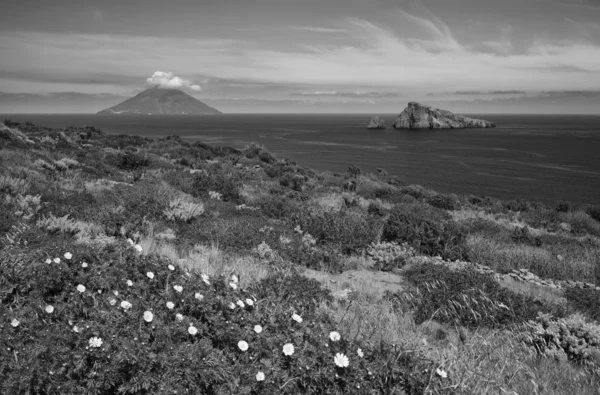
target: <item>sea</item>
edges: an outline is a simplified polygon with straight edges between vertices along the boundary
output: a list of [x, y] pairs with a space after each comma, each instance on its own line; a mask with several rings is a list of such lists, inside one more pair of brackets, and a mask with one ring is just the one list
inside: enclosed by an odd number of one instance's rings
[[[56, 128], [86, 125], [96, 126], [110, 134], [126, 134], [154, 137], [177, 135], [191, 142], [198, 141], [240, 149], [253, 142], [261, 144], [277, 156], [292, 159], [302, 166], [343, 173], [352, 165], [360, 167], [363, 172], [375, 172], [378, 167], [406, 183], [424, 185], [440, 192], [494, 197], [507, 200], [520, 199], [555, 204], [559, 201], [567, 201], [578, 204], [600, 204], [600, 115], [517, 115], [479, 114], [473, 116], [495, 122], [498, 127], [491, 129], [416, 130], [394, 130], [391, 126], [397, 114], [236, 114], [217, 116], [142, 116], [79, 114], [0, 114], [2, 118]], [[366, 126], [371, 115], [378, 115], [386, 121], [388, 128], [384, 130], [367, 130]]]

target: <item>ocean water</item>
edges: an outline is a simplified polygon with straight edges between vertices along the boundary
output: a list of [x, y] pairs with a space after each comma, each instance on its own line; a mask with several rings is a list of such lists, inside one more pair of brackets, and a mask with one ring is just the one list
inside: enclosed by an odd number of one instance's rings
[[83, 115], [7, 114], [0, 117], [18, 121], [31, 121], [37, 125], [61, 128], [71, 125], [94, 125], [108, 133], [141, 135], [150, 137], [178, 135], [188, 140], [241, 148], [252, 142], [260, 143], [276, 155], [293, 159], [301, 165], [323, 170], [343, 172], [351, 165], [357, 165], [364, 171], [375, 171], [378, 167], [409, 183], [420, 184], [442, 192], [491, 196], [504, 199], [519, 198], [553, 204], [560, 199], [580, 203], [600, 204], [600, 116], [544, 115], [477, 115], [477, 117], [493, 121], [499, 126], [493, 129], [429, 130], [394, 130], [391, 126], [397, 114], [379, 114], [391, 128], [384, 130], [367, 130], [366, 126], [371, 114], [313, 114], [240, 114], [217, 116], [143, 116]]

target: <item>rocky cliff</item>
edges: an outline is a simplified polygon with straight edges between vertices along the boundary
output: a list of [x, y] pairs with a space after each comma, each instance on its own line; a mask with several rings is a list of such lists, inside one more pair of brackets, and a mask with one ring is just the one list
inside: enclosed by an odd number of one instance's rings
[[393, 125], [395, 129], [433, 129], [440, 128], [444, 129], [465, 128], [488, 128], [497, 126], [494, 123], [483, 120], [470, 118], [465, 116], [453, 113], [449, 111], [437, 109], [411, 101], [401, 114], [400, 113]]
[[148, 89], [133, 97], [117, 105], [105, 110], [98, 112], [98, 114], [136, 114], [159, 115], [204, 115], [221, 114], [221, 112], [205, 104], [184, 92], [176, 89], [164, 89], [156, 87]]

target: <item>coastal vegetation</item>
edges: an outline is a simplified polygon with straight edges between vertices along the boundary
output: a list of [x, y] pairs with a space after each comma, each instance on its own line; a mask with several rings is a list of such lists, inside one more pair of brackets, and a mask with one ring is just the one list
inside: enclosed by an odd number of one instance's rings
[[13, 394], [381, 394], [598, 394], [600, 379], [600, 206], [543, 203], [441, 193], [418, 185], [408, 185], [381, 169], [372, 175], [349, 163], [345, 174], [316, 171], [271, 154], [265, 147], [253, 143], [242, 150], [188, 142], [176, 136], [154, 139], [124, 135], [108, 135], [94, 127], [71, 127], [61, 130], [5, 121], [0, 130], [0, 393]]

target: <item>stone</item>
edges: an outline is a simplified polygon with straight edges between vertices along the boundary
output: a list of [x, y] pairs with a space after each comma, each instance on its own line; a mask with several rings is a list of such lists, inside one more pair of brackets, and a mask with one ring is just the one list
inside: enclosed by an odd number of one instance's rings
[[367, 129], [384, 129], [386, 128], [385, 124], [385, 120], [384, 120], [379, 117], [375, 116], [370, 119], [370, 120], [367, 126]]
[[401, 114], [399, 114], [393, 126], [396, 129], [439, 129], [472, 128], [489, 128], [497, 126], [489, 121], [471, 118], [444, 110], [437, 109], [411, 101]]

